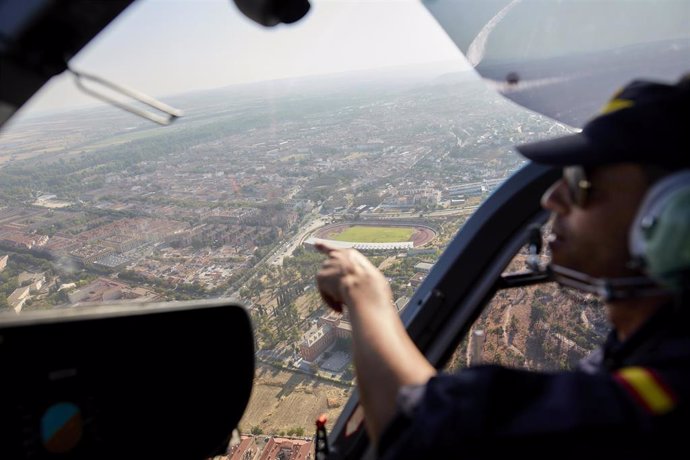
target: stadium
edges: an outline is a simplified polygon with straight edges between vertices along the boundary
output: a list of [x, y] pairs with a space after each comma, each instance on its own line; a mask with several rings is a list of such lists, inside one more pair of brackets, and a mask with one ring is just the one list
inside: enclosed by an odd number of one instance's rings
[[305, 245], [313, 245], [319, 242], [324, 242], [334, 247], [343, 248], [354, 248], [360, 250], [382, 250], [411, 249], [421, 247], [432, 241], [437, 235], [437, 231], [425, 224], [413, 222], [368, 221], [366, 222], [345, 222], [327, 225], [316, 230], [305, 241]]

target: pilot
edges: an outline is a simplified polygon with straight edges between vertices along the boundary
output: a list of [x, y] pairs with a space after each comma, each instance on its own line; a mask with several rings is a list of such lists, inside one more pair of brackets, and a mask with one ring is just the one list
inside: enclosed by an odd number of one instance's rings
[[686, 451], [685, 438], [690, 427], [690, 320], [689, 290], [690, 254], [690, 78], [673, 85], [638, 80], [621, 89], [581, 132], [561, 138], [517, 147], [518, 151], [533, 162], [563, 167], [564, 175], [545, 192], [541, 205], [552, 213], [551, 265], [582, 280], [606, 281], [613, 286], [624, 286], [604, 300], [612, 329], [605, 342], [574, 371], [541, 373], [489, 365], [473, 367], [452, 375], [437, 371], [415, 347], [392, 305], [392, 292], [385, 278], [359, 251], [319, 246], [327, 257], [316, 277], [324, 301], [335, 310], [347, 309], [351, 318], [354, 362], [367, 431], [382, 459], [495, 458], [499, 455], [563, 458], [646, 457], [679, 447]]

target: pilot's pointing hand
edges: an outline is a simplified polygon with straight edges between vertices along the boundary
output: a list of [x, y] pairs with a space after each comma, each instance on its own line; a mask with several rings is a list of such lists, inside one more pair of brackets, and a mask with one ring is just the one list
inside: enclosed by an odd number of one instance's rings
[[358, 308], [365, 305], [371, 308], [378, 306], [390, 306], [392, 302], [392, 294], [387, 281], [382, 273], [364, 256], [360, 252], [353, 249], [338, 249], [322, 243], [317, 243], [316, 249], [328, 256], [317, 274], [317, 286], [324, 301], [332, 308], [337, 311], [342, 311], [343, 305], [347, 305], [351, 309]]

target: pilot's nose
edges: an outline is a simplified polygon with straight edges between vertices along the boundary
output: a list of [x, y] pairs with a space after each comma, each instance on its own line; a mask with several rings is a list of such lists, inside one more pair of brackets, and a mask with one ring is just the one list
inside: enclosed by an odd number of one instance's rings
[[568, 188], [564, 179], [559, 179], [545, 192], [541, 199], [541, 206], [545, 209], [558, 214], [565, 214], [569, 211], [571, 203], [568, 197]]

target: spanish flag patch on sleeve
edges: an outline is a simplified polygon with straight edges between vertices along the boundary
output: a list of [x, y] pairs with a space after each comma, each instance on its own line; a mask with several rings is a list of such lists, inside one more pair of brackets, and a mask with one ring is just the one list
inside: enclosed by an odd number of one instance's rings
[[658, 374], [649, 368], [639, 367], [627, 367], [619, 370], [613, 374], [614, 380], [618, 383], [648, 412], [653, 415], [662, 415], [672, 410], [676, 405], [677, 399], [672, 391], [665, 383]]

